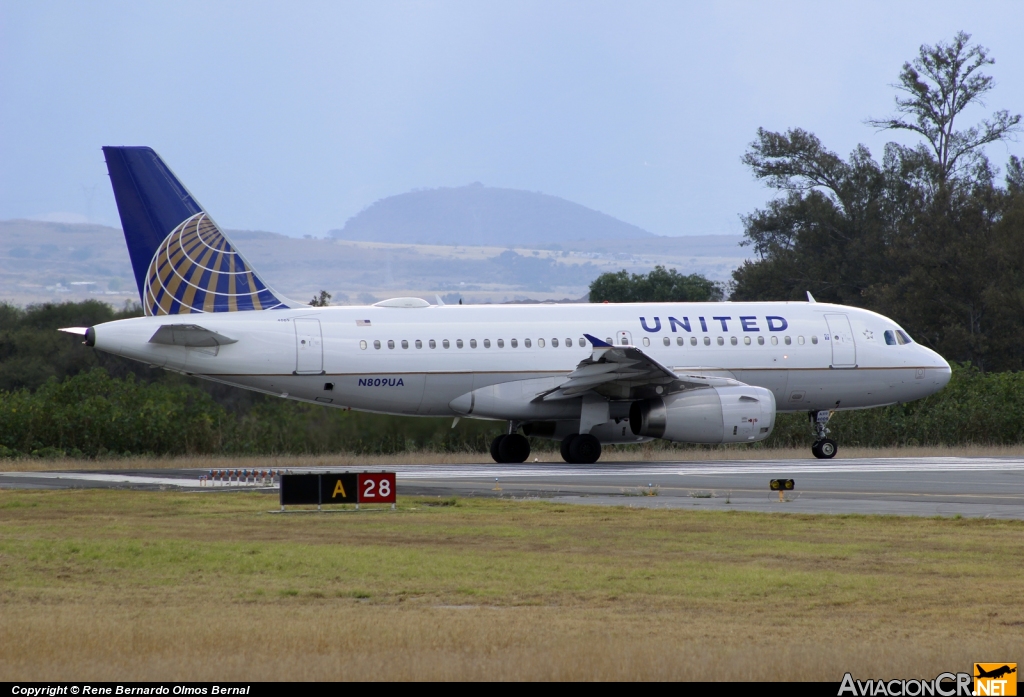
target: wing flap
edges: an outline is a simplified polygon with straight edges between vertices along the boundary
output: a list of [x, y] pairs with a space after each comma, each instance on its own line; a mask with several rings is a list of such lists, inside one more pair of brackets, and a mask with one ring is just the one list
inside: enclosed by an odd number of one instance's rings
[[681, 374], [663, 365], [634, 346], [614, 346], [586, 334], [593, 347], [591, 356], [581, 361], [562, 383], [537, 395], [534, 401], [549, 401], [567, 399], [591, 392], [613, 399], [640, 399], [715, 386], [738, 385], [744, 384], [729, 378], [687, 374]]

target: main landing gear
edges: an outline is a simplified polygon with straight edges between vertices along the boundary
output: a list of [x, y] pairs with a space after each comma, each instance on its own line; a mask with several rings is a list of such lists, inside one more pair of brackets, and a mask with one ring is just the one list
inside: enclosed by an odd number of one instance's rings
[[525, 436], [517, 433], [511, 433], [506, 435], [500, 435], [493, 440], [490, 447], [490, 453], [496, 463], [521, 463], [527, 460], [531, 450], [529, 442]]
[[835, 441], [827, 437], [829, 431], [826, 426], [833, 412], [829, 411], [813, 411], [808, 413], [812, 427], [815, 433], [815, 442], [812, 446], [812, 454], [819, 459], [830, 459], [834, 457], [837, 451], [837, 445]]
[[[531, 452], [530, 443], [526, 437], [514, 431], [516, 425], [513, 421], [510, 425], [510, 433], [496, 437], [490, 445], [490, 454], [496, 463], [521, 463], [527, 460]], [[588, 434], [571, 434], [561, 441], [560, 449], [562, 457], [567, 463], [576, 464], [593, 464], [599, 459], [602, 453], [602, 447], [600, 442], [595, 436]]]
[[571, 434], [562, 440], [560, 448], [562, 458], [569, 464], [593, 464], [600, 458], [602, 451], [601, 443], [595, 436], [588, 434]]

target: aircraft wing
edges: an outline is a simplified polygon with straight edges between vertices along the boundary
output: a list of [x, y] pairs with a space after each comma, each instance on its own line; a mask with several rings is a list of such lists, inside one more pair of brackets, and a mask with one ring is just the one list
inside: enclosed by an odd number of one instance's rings
[[728, 378], [679, 374], [632, 346], [614, 346], [585, 333], [593, 348], [591, 356], [580, 362], [575, 370], [561, 383], [554, 388], [541, 393], [534, 401], [547, 401], [573, 398], [590, 391], [612, 399], [644, 399], [688, 390], [708, 387], [743, 384]]
[[191, 347], [215, 347], [228, 344], [236, 343], [238, 339], [234, 339], [194, 324], [168, 324], [160, 326], [149, 340], [150, 343]]

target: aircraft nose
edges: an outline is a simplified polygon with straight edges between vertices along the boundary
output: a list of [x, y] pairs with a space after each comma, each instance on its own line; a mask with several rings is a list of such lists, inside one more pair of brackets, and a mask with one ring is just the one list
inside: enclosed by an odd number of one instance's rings
[[932, 352], [934, 358], [936, 379], [935, 380], [936, 386], [940, 389], [946, 386], [950, 381], [952, 372], [951, 367], [948, 362], [935, 352]]

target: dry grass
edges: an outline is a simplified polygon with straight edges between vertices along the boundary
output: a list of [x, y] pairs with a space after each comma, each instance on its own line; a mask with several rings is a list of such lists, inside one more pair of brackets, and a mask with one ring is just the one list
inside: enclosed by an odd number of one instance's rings
[[87, 491], [0, 491], [0, 680], [533, 679], [839, 679], [847, 669], [862, 677], [933, 677], [942, 670], [966, 670], [976, 660], [1014, 660], [1021, 650], [1024, 524], [1014, 521], [747, 514], [587, 507], [491, 500], [461, 500], [456, 507], [405, 499], [396, 513], [269, 515], [273, 499], [253, 493], [199, 494]]
[[[413, 451], [387, 455], [365, 455], [346, 453], [316, 456], [248, 456], [226, 457], [212, 456], [148, 457], [144, 456], [90, 460], [67, 458], [48, 459], [28, 458], [0, 460], [0, 471], [114, 470], [239, 468], [260, 469], [298, 467], [333, 466], [376, 468], [392, 465], [437, 464], [442, 465], [491, 463], [490, 456], [484, 453], [452, 453], [429, 451]], [[809, 448], [757, 448], [724, 446], [712, 449], [685, 448], [675, 449], [651, 448], [606, 448], [600, 462], [762, 460], [767, 459], [814, 459]], [[1024, 457], [1024, 444], [1009, 446], [972, 445], [960, 446], [929, 446], [874, 448], [840, 448], [836, 459], [922, 457]], [[557, 451], [542, 451], [532, 454], [530, 461], [563, 463]]]

